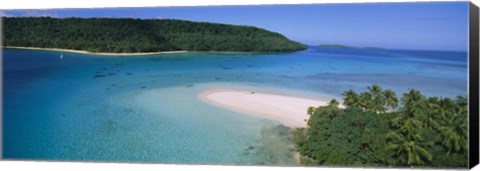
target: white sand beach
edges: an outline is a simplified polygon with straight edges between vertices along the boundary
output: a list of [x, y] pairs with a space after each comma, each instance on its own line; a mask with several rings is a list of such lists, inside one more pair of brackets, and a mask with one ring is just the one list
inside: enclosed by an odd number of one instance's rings
[[324, 106], [328, 104], [328, 101], [325, 101], [295, 97], [247, 91], [243, 91], [224, 89], [212, 89], [201, 94], [200, 94], [199, 98], [203, 101], [216, 106], [241, 113], [251, 115], [256, 117], [278, 121], [286, 126], [296, 128], [306, 126], [306, 119], [308, 118], [307, 111], [308, 107], [313, 106], [313, 107]]
[[7, 46], [2, 47], [5, 48], [19, 49], [38, 50], [53, 51], [68, 52], [86, 54], [98, 55], [117, 56], [134, 56], [151, 55], [164, 54], [181, 53], [185, 53], [189, 51], [172, 51], [156, 52], [152, 52], [132, 53], [101, 53], [91, 52], [79, 50], [64, 49], [56, 48], [43, 48], [29, 47], [25, 47]]

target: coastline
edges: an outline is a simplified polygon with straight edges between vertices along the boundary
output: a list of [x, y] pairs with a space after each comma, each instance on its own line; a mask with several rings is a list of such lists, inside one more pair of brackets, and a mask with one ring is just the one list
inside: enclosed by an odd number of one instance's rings
[[300, 51], [290, 52], [253, 52], [231, 51], [188, 51], [184, 50], [174, 51], [150, 52], [127, 53], [120, 53], [98, 52], [91, 52], [83, 50], [62, 49], [60, 48], [49, 48], [29, 47], [7, 46], [2, 46], [2, 49], [16, 49], [33, 50], [52, 51], [67, 52], [85, 54], [95, 55], [116, 56], [136, 56], [155, 55], [168, 54], [189, 53], [197, 53], [218, 54], [220, 55], [225, 54], [235, 55], [252, 54], [272, 54], [289, 53], [293, 53], [298, 52]]
[[97, 55], [114, 56], [139, 56], [150, 55], [169, 54], [182, 53], [186, 53], [189, 51], [174, 51], [154, 52], [150, 52], [130, 53], [115, 53], [95, 52], [91, 52], [80, 50], [65, 49], [55, 48], [47, 48], [27, 47], [7, 46], [3, 46], [2, 48], [18, 49], [33, 50], [53, 51], [66, 52], [76, 53], [85, 54]]
[[282, 95], [261, 93], [248, 91], [243, 91], [227, 89], [212, 89], [198, 95], [200, 100], [209, 104], [222, 108], [245, 114], [259, 118], [267, 119], [277, 121], [291, 128], [297, 128], [306, 127], [306, 121], [308, 118], [307, 109], [311, 106], [315, 107], [328, 105], [328, 101], [324, 101], [311, 99], [288, 96]]

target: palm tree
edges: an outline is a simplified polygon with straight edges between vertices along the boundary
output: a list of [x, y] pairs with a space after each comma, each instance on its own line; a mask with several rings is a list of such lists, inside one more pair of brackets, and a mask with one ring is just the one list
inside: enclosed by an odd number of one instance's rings
[[339, 103], [336, 99], [332, 99], [329, 103], [328, 106], [335, 107], [333, 108], [338, 108]]
[[395, 118], [392, 120], [393, 126], [394, 124], [397, 128], [398, 127], [399, 132], [409, 135], [414, 131], [417, 129], [422, 127], [422, 122], [418, 120], [413, 116], [405, 112], [402, 112], [397, 115], [399, 116]]
[[407, 93], [404, 93], [402, 99], [402, 103], [407, 113], [409, 113], [409, 115], [413, 115], [417, 112], [421, 112], [420, 109], [421, 109], [423, 104], [422, 103], [425, 98], [419, 91], [413, 89], [409, 89], [411, 90]]
[[371, 94], [367, 92], [364, 92], [360, 94], [359, 99], [359, 106], [365, 111], [372, 111], [373, 113], [374, 107], [374, 103], [372, 99], [372, 94]]
[[308, 106], [307, 113], [310, 117], [311, 116], [315, 113], [316, 108], [311, 106], [309, 108]]
[[449, 98], [444, 98], [439, 100], [439, 107], [438, 107], [436, 112], [445, 119], [449, 118], [452, 114], [454, 109], [454, 101]]
[[307, 115], [310, 116], [306, 119], [303, 120], [306, 122], [307, 122], [307, 126], [310, 127], [312, 124], [312, 119], [311, 119], [314, 114], [315, 114], [316, 108], [311, 106], [307, 108]]
[[399, 127], [400, 132], [410, 135], [412, 131], [413, 131], [417, 128], [419, 128], [423, 125], [421, 121], [417, 120], [417, 116], [421, 116], [422, 113], [424, 98], [426, 98], [417, 91], [413, 89], [411, 89], [408, 93], [404, 93], [402, 99], [403, 110], [399, 113], [397, 118], [393, 119], [393, 121], [392, 121], [395, 126]]
[[376, 113], [385, 111], [384, 104], [385, 103], [383, 94], [382, 93], [382, 89], [379, 85], [375, 84], [370, 87], [367, 87], [367, 88], [373, 96], [373, 103], [374, 103], [372, 111]]
[[381, 96], [382, 89], [379, 85], [375, 84], [366, 88], [374, 95], [372, 96]]
[[349, 90], [344, 92], [342, 95], [343, 97], [344, 95], [344, 103], [343, 103], [345, 107], [360, 107], [359, 102], [359, 98], [358, 96], [353, 90], [349, 89]]
[[397, 96], [393, 90], [388, 89], [383, 92], [383, 96], [385, 97], [385, 105], [389, 108], [391, 109], [389, 110], [394, 110], [398, 105], [398, 100]]
[[459, 151], [463, 150], [467, 150], [468, 146], [467, 138], [468, 134], [467, 129], [467, 125], [466, 116], [464, 115], [454, 115], [452, 116], [445, 121], [446, 125], [442, 127], [441, 128], [440, 130], [443, 137], [443, 141], [442, 143], [448, 150], [447, 155], [449, 155], [451, 151], [459, 152]]
[[407, 136], [397, 132], [392, 131], [387, 134], [387, 139], [389, 142], [387, 146], [386, 145], [386, 150], [393, 151], [394, 155], [399, 158], [402, 164], [406, 164], [410, 166], [419, 165], [424, 165], [426, 161], [432, 161], [433, 157], [424, 147], [432, 144], [432, 142], [425, 140], [418, 132]]
[[457, 107], [456, 111], [457, 113], [466, 114], [467, 112], [468, 105], [468, 101], [466, 96], [457, 96], [457, 99], [456, 97], [455, 102]]
[[439, 101], [437, 97], [430, 97], [426, 102], [426, 111], [422, 113], [426, 114], [423, 117], [423, 119], [425, 122], [425, 127], [430, 128], [436, 127], [438, 128], [439, 126], [436, 120], [439, 119], [435, 116], [437, 116], [436, 109], [437, 111]]

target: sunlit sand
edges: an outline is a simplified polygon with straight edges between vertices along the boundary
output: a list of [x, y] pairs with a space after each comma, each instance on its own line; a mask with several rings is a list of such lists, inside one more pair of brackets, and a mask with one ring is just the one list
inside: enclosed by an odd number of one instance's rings
[[328, 101], [323, 101], [319, 100], [294, 97], [282, 95], [261, 93], [257, 92], [232, 90], [226, 89], [213, 89], [200, 94], [200, 99], [210, 104], [223, 108], [261, 118], [277, 121], [289, 127], [305, 127], [308, 118], [307, 109], [312, 106], [315, 107], [328, 105]]
[[68, 52], [86, 54], [100, 55], [113, 56], [133, 56], [152, 55], [164, 54], [181, 53], [185, 53], [188, 51], [173, 51], [153, 52], [146, 52], [126, 53], [113, 53], [95, 52], [91, 52], [80, 50], [63, 49], [57, 48], [46, 48], [26, 47], [22, 47], [6, 46], [5, 48], [21, 49], [36, 50], [55, 51], [64, 52]]

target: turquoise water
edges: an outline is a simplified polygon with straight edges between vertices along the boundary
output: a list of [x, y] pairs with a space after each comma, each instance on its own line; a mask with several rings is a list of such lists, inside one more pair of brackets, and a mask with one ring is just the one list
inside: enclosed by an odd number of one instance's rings
[[241, 89], [319, 99], [341, 98], [341, 93], [347, 89], [365, 91], [367, 86], [375, 83], [394, 90], [399, 94], [414, 88], [429, 96], [453, 97], [467, 94], [467, 53], [461, 52], [350, 49], [329, 49], [312, 47], [307, 51], [285, 54], [217, 54], [195, 53], [126, 57], [101, 56], [70, 53], [64, 53], [64, 60], [59, 59], [59, 52], [3, 49], [3, 147], [4, 159], [89, 161], [193, 164], [278, 165], [295, 165], [296, 161], [288, 135], [288, 130], [274, 121], [264, 120], [218, 108], [205, 103], [197, 99], [200, 93], [213, 88], [224, 88]]

